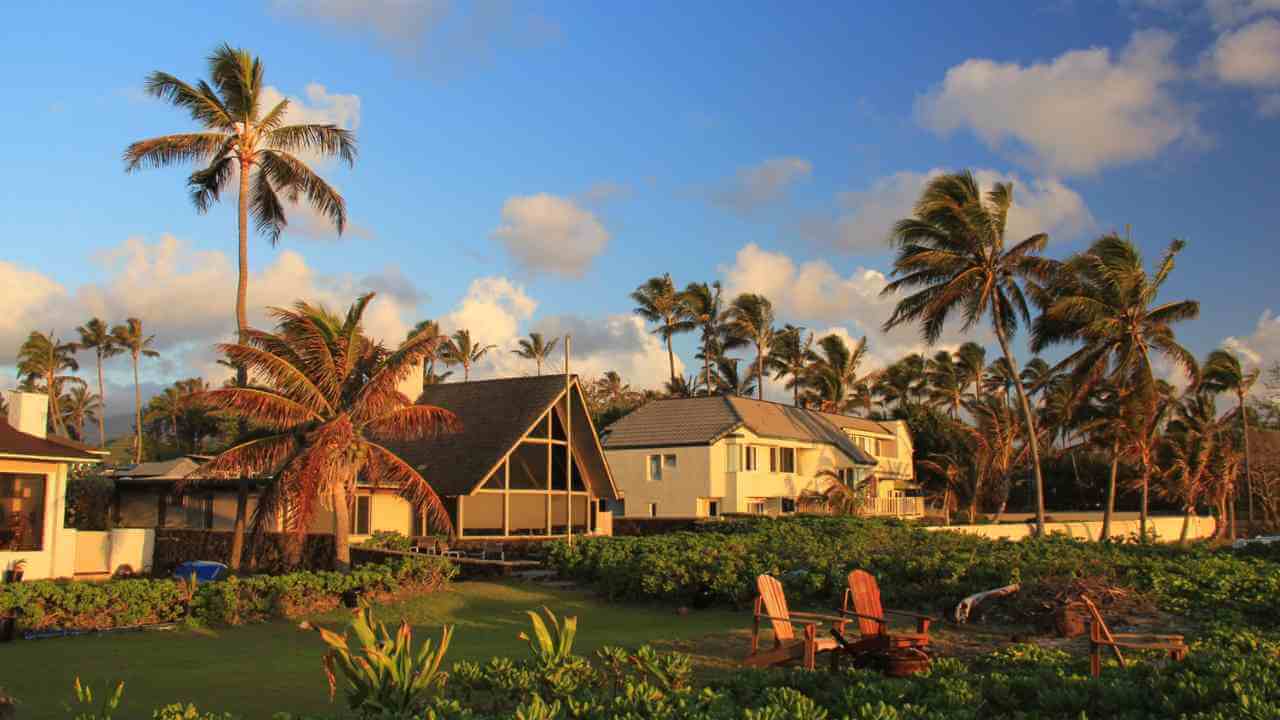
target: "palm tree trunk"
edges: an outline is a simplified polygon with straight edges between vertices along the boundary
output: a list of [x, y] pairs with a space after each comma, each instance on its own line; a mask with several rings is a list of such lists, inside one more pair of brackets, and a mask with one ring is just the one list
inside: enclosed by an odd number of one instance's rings
[[349, 545], [350, 525], [350, 508], [348, 504], [349, 498], [345, 487], [340, 487], [335, 490], [334, 507], [335, 526], [334, 531], [334, 569], [345, 573], [350, 570], [350, 549]]
[[757, 385], [757, 396], [759, 400], [763, 400], [763, 368], [764, 358], [762, 345], [757, 342], [756, 344], [757, 354], [756, 367]]
[[703, 355], [704, 355], [703, 362], [704, 362], [703, 373], [704, 392], [706, 396], [711, 396], [711, 387], [709, 370], [710, 346], [710, 342], [704, 342]]
[[99, 392], [99, 399], [102, 406], [98, 416], [98, 421], [100, 440], [100, 447], [105, 447], [105, 410], [106, 406], [102, 365], [102, 353], [100, 348], [96, 352], [97, 362], [97, 373]]
[[1140, 531], [1141, 542], [1146, 542], [1147, 538], [1147, 534], [1149, 511], [1149, 496], [1150, 474], [1149, 469], [1144, 465], [1142, 472], [1141, 485]]
[[1113, 453], [1109, 477], [1107, 499], [1104, 511], [1104, 515], [1100, 542], [1110, 542], [1117, 485], [1119, 458], [1119, 439], [1113, 441]]
[[[238, 229], [238, 277], [236, 307], [236, 319], [238, 342], [244, 343], [247, 329], [247, 296], [248, 268], [247, 257], [249, 176], [251, 165], [247, 159], [241, 158], [239, 168]], [[248, 481], [242, 478], [237, 487], [237, 508], [233, 526], [233, 535], [229, 561], [230, 569], [234, 572], [240, 571], [244, 545], [247, 508]], [[237, 365], [236, 372], [237, 387], [247, 386], [247, 368]], [[243, 436], [247, 431], [247, 425], [242, 419], [238, 424], [238, 435]]]
[[1191, 519], [1194, 508], [1191, 506], [1185, 507], [1184, 520], [1181, 530], [1179, 541], [1179, 545], [1185, 545], [1188, 541]]
[[138, 373], [139, 355], [135, 349], [132, 354], [133, 371], [135, 388], [135, 437], [134, 462], [138, 464], [141, 460], [142, 440], [141, 411], [141, 399], [139, 377]]
[[1239, 402], [1239, 408], [1243, 430], [1243, 446], [1244, 476], [1245, 480], [1244, 485], [1247, 498], [1247, 518], [1251, 531], [1255, 521], [1254, 500], [1251, 485], [1251, 463], [1249, 439], [1249, 429], [1245, 396], [1241, 392], [1238, 396]]
[[541, 356], [536, 357], [536, 370], [537, 376], [541, 376], [542, 360]]
[[1028, 444], [1031, 451], [1035, 496], [1037, 535], [1043, 535], [1045, 531], [1045, 516], [1043, 479], [1041, 469], [1035, 419], [1022, 384], [1018, 376], [1017, 366], [1009, 347], [1004, 327], [997, 321], [995, 327], [998, 340], [1005, 358], [1009, 364], [1015, 388], [1021, 405], [1028, 434]]
[[669, 369], [670, 379], [673, 383], [676, 377], [674, 370], [674, 357], [672, 339], [671, 334], [667, 334], [666, 341], [667, 348], [669, 359]]

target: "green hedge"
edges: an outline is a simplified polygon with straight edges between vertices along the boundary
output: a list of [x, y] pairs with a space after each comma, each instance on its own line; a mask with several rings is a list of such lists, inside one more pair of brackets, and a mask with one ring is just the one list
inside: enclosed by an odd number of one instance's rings
[[438, 589], [456, 574], [456, 566], [444, 559], [430, 556], [394, 559], [385, 563], [363, 565], [347, 573], [323, 571], [241, 577], [199, 585], [192, 595], [188, 583], [170, 579], [130, 579], [95, 582], [46, 580], [0, 585], [0, 615], [16, 612], [20, 626], [28, 630], [59, 629], [95, 630], [181, 620], [187, 617], [212, 624], [236, 624], [274, 617], [287, 617], [334, 608], [348, 590], [379, 597], [406, 592], [429, 592]]

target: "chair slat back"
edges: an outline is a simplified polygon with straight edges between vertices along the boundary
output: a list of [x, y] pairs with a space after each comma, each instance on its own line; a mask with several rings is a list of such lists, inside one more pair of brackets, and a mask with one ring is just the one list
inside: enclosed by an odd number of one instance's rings
[[[884, 616], [878, 584], [874, 577], [864, 570], [853, 570], [848, 577], [848, 588], [853, 600], [853, 611], [859, 614], [883, 620]], [[887, 633], [887, 628], [882, 624], [870, 619], [859, 617], [858, 622], [860, 632], [864, 636], [872, 636]]]
[[776, 639], [783, 642], [793, 640], [795, 636], [793, 627], [789, 621], [789, 612], [784, 592], [781, 583], [775, 578], [765, 573], [757, 577], [758, 592], [763, 604], [764, 612], [772, 618], [771, 623]]
[[1115, 644], [1115, 639], [1097, 607], [1090, 598], [1082, 594], [1081, 600], [1091, 615], [1093, 624], [1091, 635], [1095, 635], [1095, 640], [1102, 640], [1109, 644], [1118, 664], [1124, 667], [1125, 661], [1120, 649]]

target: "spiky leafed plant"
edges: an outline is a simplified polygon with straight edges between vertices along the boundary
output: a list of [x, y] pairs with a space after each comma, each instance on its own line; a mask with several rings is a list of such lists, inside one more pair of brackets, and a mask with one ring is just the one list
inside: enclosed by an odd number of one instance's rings
[[[919, 323], [925, 340], [931, 344], [939, 339], [949, 317], [957, 311], [963, 316], [963, 328], [968, 331], [988, 317], [1004, 355], [1016, 373], [1016, 365], [1010, 344], [1019, 322], [1030, 323], [1030, 312], [1019, 281], [1028, 278], [1042, 278], [1048, 274], [1053, 264], [1039, 256], [1049, 238], [1041, 232], [1006, 248], [1005, 239], [1008, 212], [1013, 203], [1013, 184], [998, 183], [984, 196], [975, 177], [967, 171], [936, 177], [929, 182], [914, 209], [914, 216], [895, 223], [892, 238], [898, 250], [891, 281], [881, 292], [887, 295], [913, 289], [912, 294], [900, 300], [884, 326], [887, 330], [904, 323]], [[1038, 533], [1044, 532], [1043, 481], [1038, 448], [1031, 442]], [[1029, 400], [1015, 373], [1015, 384], [1028, 437], [1036, 439], [1035, 419]]]
[[18, 376], [33, 389], [47, 394], [48, 410], [48, 421], [55, 433], [64, 436], [68, 434], [59, 405], [60, 395], [64, 386], [71, 384], [84, 384], [81, 379], [69, 373], [80, 369], [75, 357], [77, 346], [73, 343], [64, 343], [56, 335], [33, 331], [19, 348], [17, 359]]
[[[1056, 367], [1068, 371], [1077, 394], [1083, 398], [1097, 383], [1105, 380], [1115, 387], [1124, 389], [1127, 404], [1144, 405], [1143, 414], [1149, 414], [1157, 399], [1157, 385], [1150, 352], [1154, 351], [1185, 371], [1190, 380], [1199, 376], [1195, 357], [1176, 340], [1173, 324], [1198, 317], [1199, 303], [1191, 300], [1158, 303], [1159, 291], [1174, 269], [1176, 255], [1185, 247], [1182, 241], [1173, 241], [1152, 276], [1147, 273], [1141, 254], [1131, 241], [1113, 234], [1100, 237], [1085, 251], [1068, 259], [1037, 292], [1037, 301], [1044, 310], [1034, 323], [1032, 334], [1033, 353], [1057, 344], [1077, 342], [1081, 345]], [[1142, 487], [1140, 534], [1146, 538], [1149, 488]]]
[[868, 378], [857, 374], [869, 350], [865, 335], [851, 347], [839, 335], [829, 334], [818, 340], [818, 351], [812, 354], [812, 373], [819, 387], [823, 409], [832, 412], [844, 412], [849, 408], [854, 388], [861, 382], [865, 382]]
[[140, 318], [128, 318], [126, 323], [115, 326], [111, 331], [116, 345], [129, 354], [132, 362], [135, 391], [135, 428], [134, 463], [140, 462], [142, 453], [142, 405], [139, 375], [139, 364], [142, 357], [154, 358], [160, 355], [153, 347], [154, 335], [145, 335]]
[[1042, 398], [1047, 386], [1057, 375], [1051, 366], [1040, 357], [1033, 357], [1023, 368], [1020, 373], [1020, 379], [1030, 396]]
[[542, 364], [554, 350], [558, 342], [558, 338], [553, 338], [548, 341], [544, 339], [543, 334], [536, 332], [531, 332], [528, 338], [521, 338], [518, 342], [518, 348], [511, 351], [522, 358], [536, 361], [537, 375], [541, 376]]
[[952, 354], [944, 350], [938, 352], [926, 361], [925, 375], [927, 383], [928, 402], [938, 408], [945, 408], [948, 414], [953, 420], [957, 418], [966, 401], [965, 392], [966, 380], [961, 369], [956, 363]]
[[754, 347], [757, 356], [753, 361], [753, 373], [756, 379], [758, 399], [763, 400], [764, 372], [768, 366], [770, 353], [776, 334], [774, 309], [771, 302], [764, 296], [752, 293], [743, 293], [733, 300], [724, 315], [727, 335], [734, 340]]
[[957, 368], [964, 380], [965, 388], [972, 384], [974, 400], [980, 399], [982, 392], [982, 382], [986, 367], [986, 348], [974, 342], [970, 341], [961, 345], [954, 353], [954, 357]]
[[[422, 369], [422, 387], [423, 391], [429, 385], [439, 382], [450, 373], [438, 376], [435, 372], [435, 363], [437, 359], [438, 350], [424, 357]], [[406, 334], [406, 340], [426, 331], [438, 336], [440, 332], [439, 324], [435, 321], [430, 319], [417, 322]]]
[[995, 517], [997, 523], [1004, 511], [1011, 485], [1013, 472], [1023, 465], [1027, 451], [1031, 443], [1026, 442], [1023, 426], [1018, 422], [1015, 409], [1001, 398], [988, 396], [981, 401], [972, 403], [969, 409], [974, 416], [977, 432], [983, 440], [977, 444], [976, 460], [980, 463], [987, 491], [999, 500]]
[[988, 440], [974, 427], [964, 423], [953, 422], [949, 433], [955, 436], [953, 448], [916, 460], [917, 470], [935, 474], [945, 479], [946, 489], [943, 502], [944, 512], [948, 518], [952, 494], [966, 504], [969, 524], [976, 523], [981, 497], [986, 490], [987, 466], [985, 459], [991, 450]]
[[288, 532], [305, 533], [320, 506], [332, 507], [335, 520], [335, 564], [342, 569], [349, 567], [349, 505], [357, 478], [363, 476], [369, 483], [396, 487], [416, 507], [424, 507], [437, 527], [449, 528], [449, 519], [438, 496], [421, 473], [386, 448], [385, 442], [407, 442], [459, 427], [459, 419], [439, 406], [416, 405], [396, 388], [440, 342], [439, 336], [423, 332], [390, 350], [365, 336], [361, 320], [374, 294], [365, 294], [342, 317], [321, 306], [299, 301], [292, 309], [273, 308], [270, 315], [278, 322], [274, 333], [249, 329], [245, 342], [218, 346], [231, 361], [243, 364], [260, 384], [214, 390], [203, 395], [203, 401], [263, 429], [266, 434], [239, 442], [202, 468], [202, 476], [266, 478], [253, 519], [254, 534], [260, 534], [281, 517]]
[[903, 357], [880, 372], [873, 387], [874, 391], [884, 405], [894, 403], [901, 410], [921, 399], [926, 394], [925, 360], [921, 355], [913, 353]]
[[649, 279], [632, 292], [630, 297], [637, 304], [633, 311], [656, 326], [653, 332], [663, 338], [666, 344], [669, 360], [670, 377], [673, 381], [677, 379], [674, 363], [673, 336], [691, 331], [696, 325], [683, 293], [677, 292], [669, 273]]
[[98, 396], [90, 391], [84, 383], [72, 385], [67, 393], [62, 395], [59, 402], [65, 426], [69, 429], [75, 428], [75, 439], [84, 442], [85, 438], [85, 423], [100, 419], [102, 412], [102, 404]]
[[1184, 509], [1185, 517], [1180, 542], [1187, 542], [1190, 517], [1201, 500], [1213, 496], [1210, 472], [1223, 421], [1218, 420], [1212, 394], [1192, 391], [1179, 402], [1161, 443], [1162, 467], [1158, 489], [1166, 498], [1179, 502]]
[[712, 388], [713, 392], [724, 395], [731, 395], [749, 397], [756, 391], [756, 380], [750, 375], [743, 376], [739, 368], [739, 359], [720, 355], [717, 359], [712, 371]]
[[[77, 348], [91, 350], [95, 353], [98, 388], [97, 396], [101, 402], [105, 404], [105, 390], [103, 374], [103, 361], [124, 351], [117, 346], [108, 324], [95, 316], [76, 330], [81, 338]], [[98, 413], [97, 418], [99, 434], [99, 446], [105, 446], [105, 413]]]
[[457, 365], [462, 367], [464, 372], [464, 382], [469, 380], [469, 373], [472, 367], [482, 359], [491, 350], [497, 347], [492, 344], [481, 344], [473, 339], [468, 329], [461, 329], [456, 331], [448, 338], [444, 342], [439, 352], [441, 360], [451, 366]]
[[838, 472], [828, 468], [822, 468], [815, 473], [815, 479], [822, 479], [830, 483], [820, 492], [830, 512], [838, 515], [853, 516], [861, 514], [869, 499], [869, 489], [872, 483], [871, 476], [859, 481], [849, 481]]
[[238, 282], [235, 314], [238, 333], [247, 330], [246, 302], [248, 278], [248, 228], [251, 213], [257, 231], [276, 244], [287, 224], [286, 202], [306, 201], [316, 212], [331, 222], [340, 235], [345, 229], [347, 216], [344, 198], [309, 167], [299, 154], [337, 158], [353, 166], [357, 152], [354, 133], [331, 124], [315, 123], [285, 124], [291, 103], [286, 98], [269, 107], [265, 105], [264, 69], [260, 60], [245, 50], [222, 44], [208, 58], [209, 79], [189, 84], [166, 72], [152, 72], [145, 81], [145, 92], [187, 112], [201, 128], [199, 132], [159, 136], [130, 144], [124, 153], [125, 172], [178, 165], [201, 166], [188, 177], [187, 184], [193, 204], [202, 215], [217, 201], [233, 180], [238, 180]]
[[692, 376], [680, 376], [668, 381], [664, 384], [664, 391], [665, 397], [674, 398], [687, 398], [693, 396], [696, 382]]
[[723, 304], [721, 284], [717, 281], [710, 284], [704, 283], [689, 283], [681, 294], [690, 319], [701, 332], [700, 360], [704, 363], [700, 382], [710, 394], [711, 380], [711, 365], [723, 350], [724, 330], [722, 322]]
[[1237, 412], [1241, 424], [1243, 443], [1243, 473], [1247, 505], [1248, 519], [1251, 524], [1255, 522], [1254, 501], [1251, 480], [1251, 463], [1247, 398], [1260, 373], [1257, 369], [1247, 372], [1243, 369], [1237, 356], [1223, 348], [1210, 352], [1201, 370], [1202, 384], [1206, 389], [1215, 392], [1229, 392], [1235, 394], [1237, 401]]
[[812, 376], [812, 365], [816, 357], [813, 348], [814, 337], [812, 333], [805, 333], [802, 328], [788, 324], [775, 336], [770, 355], [770, 365], [774, 372], [774, 380], [786, 379], [784, 387], [793, 391], [793, 405], [800, 406], [801, 391], [809, 382]]
[[984, 394], [995, 395], [1007, 402], [1010, 397], [1010, 391], [1013, 387], [1015, 378], [1020, 378], [1020, 374], [1016, 373], [1006, 358], [996, 358], [987, 368], [983, 378]]

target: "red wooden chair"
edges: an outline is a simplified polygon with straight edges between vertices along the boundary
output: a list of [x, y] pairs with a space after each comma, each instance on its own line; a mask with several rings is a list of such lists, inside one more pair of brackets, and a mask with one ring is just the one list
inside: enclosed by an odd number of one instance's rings
[[[840, 647], [833, 637], [818, 637], [816, 628], [824, 622], [830, 622], [837, 632], [841, 632], [849, 621], [840, 617], [789, 611], [781, 583], [770, 575], [760, 575], [757, 579], [758, 594], [754, 604], [754, 621], [750, 652], [743, 662], [749, 666], [764, 667], [784, 664], [799, 659], [805, 669], [815, 669], [817, 653], [831, 652]], [[774, 647], [766, 650], [760, 650], [761, 620], [767, 620], [771, 625], [774, 638]], [[835, 667], [836, 655], [832, 653], [831, 662]], [[795, 630], [797, 625], [801, 631], [798, 638]]]
[[1182, 635], [1170, 634], [1161, 635], [1151, 634], [1112, 633], [1095, 604], [1086, 596], [1082, 595], [1081, 600], [1088, 610], [1092, 618], [1090, 630], [1090, 670], [1093, 677], [1100, 678], [1103, 648], [1109, 648], [1120, 666], [1125, 668], [1125, 660], [1120, 648], [1167, 651], [1171, 660], [1180, 661], [1186, 657], [1188, 650]]
[[[878, 583], [873, 576], [863, 570], [854, 570], [848, 575], [847, 586], [840, 615], [856, 618], [861, 637], [855, 641], [849, 641], [841, 637], [837, 638], [845, 651], [850, 653], [877, 652], [905, 648], [923, 648], [929, 646], [929, 628], [932, 618], [919, 614], [882, 608]], [[891, 631], [885, 615], [895, 615], [915, 619], [916, 631], [912, 633]]]

